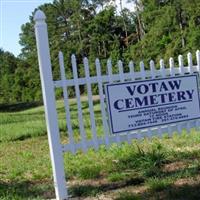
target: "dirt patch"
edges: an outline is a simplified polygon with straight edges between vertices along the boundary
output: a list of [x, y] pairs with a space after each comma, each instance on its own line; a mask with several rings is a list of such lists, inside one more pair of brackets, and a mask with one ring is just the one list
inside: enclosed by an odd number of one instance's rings
[[134, 193], [139, 193], [145, 189], [140, 189], [143, 185], [144, 181], [144, 179], [139, 177], [133, 177], [135, 178], [130, 178], [127, 180], [120, 181], [116, 182], [110, 182], [106, 179], [102, 178], [103, 179], [94, 180], [70, 181], [68, 185], [70, 185], [70, 192], [73, 198], [71, 199], [84, 199], [88, 200], [99, 199], [112, 199], [116, 196], [117, 197], [118, 196], [120, 192], [129, 190], [132, 192], [134, 189]]
[[191, 185], [195, 183], [194, 180], [193, 180], [190, 178], [183, 178], [176, 180], [174, 183], [175, 186], [189, 185]]
[[93, 197], [75, 197], [69, 199], [71, 200], [113, 200], [120, 196], [118, 195], [121, 193], [126, 193], [141, 194], [145, 193], [147, 191], [147, 187], [143, 185], [139, 186], [129, 186], [122, 188], [117, 189], [108, 191], [103, 193], [104, 194], [98, 194], [97, 196]]
[[172, 172], [183, 169], [187, 167], [188, 167], [188, 163], [187, 163], [183, 161], [177, 161], [172, 163], [166, 164], [164, 165], [163, 170], [165, 172]]
[[197, 175], [199, 176], [184, 178], [182, 178], [175, 181], [174, 184], [176, 186], [191, 185], [195, 185], [200, 184], [200, 175]]
[[[92, 97], [93, 101], [99, 100], [100, 98], [100, 96], [98, 95], [93, 95]], [[81, 101], [88, 101], [88, 96], [81, 96]], [[75, 98], [70, 98], [69, 100], [70, 102], [74, 102], [78, 100]]]

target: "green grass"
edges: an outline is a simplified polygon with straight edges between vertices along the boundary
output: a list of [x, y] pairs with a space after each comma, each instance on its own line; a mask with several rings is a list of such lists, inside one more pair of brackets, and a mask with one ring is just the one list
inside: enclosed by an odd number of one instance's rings
[[[200, 136], [198, 131], [192, 130], [188, 135], [185, 130], [181, 135], [176, 134], [171, 138], [166, 137], [160, 138], [154, 138], [151, 140], [134, 141], [129, 145], [125, 143], [119, 146], [114, 144], [107, 150], [103, 145], [96, 153], [92, 148], [84, 155], [81, 151], [75, 155], [68, 153], [64, 153], [65, 170], [67, 179], [71, 182], [69, 191], [72, 196], [77, 197], [83, 197], [103, 195], [109, 195], [116, 199], [180, 199], [184, 197], [186, 199], [200, 199], [198, 188], [200, 184], [199, 171], [200, 173]], [[0, 112], [0, 200], [15, 199], [13, 200], [30, 199], [47, 199], [54, 198], [54, 191], [52, 179], [52, 175], [46, 131], [43, 106], [39, 106], [23, 109], [18, 106], [15, 110], [15, 106], [7, 107]], [[60, 99], [57, 103], [59, 121], [59, 126], [62, 136], [62, 142], [67, 142], [65, 115], [63, 103]], [[80, 139], [77, 118], [77, 111], [75, 102], [71, 102], [71, 115], [73, 128], [76, 140]], [[86, 126], [87, 137], [91, 138], [91, 131], [89, 117], [88, 103], [83, 101], [83, 113]], [[102, 133], [102, 123], [100, 113], [100, 107], [97, 100], [94, 106], [99, 137]], [[185, 190], [192, 193], [191, 198]], [[176, 163], [181, 163], [179, 167], [176, 167]], [[135, 193], [135, 188], [141, 191]], [[180, 185], [178, 182], [185, 183]], [[145, 190], [141, 190], [144, 186]], [[120, 192], [112, 192], [120, 190]]]
[[152, 178], [148, 179], [148, 180], [146, 184], [148, 185], [149, 189], [156, 192], [161, 191], [165, 189], [171, 185], [172, 184], [172, 180], [170, 179], [162, 179], [155, 177], [156, 178]]

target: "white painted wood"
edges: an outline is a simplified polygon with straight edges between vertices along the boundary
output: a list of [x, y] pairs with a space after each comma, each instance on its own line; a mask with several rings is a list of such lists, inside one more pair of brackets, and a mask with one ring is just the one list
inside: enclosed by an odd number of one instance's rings
[[[124, 82], [125, 80], [124, 73], [123, 64], [121, 60], [119, 60], [118, 63], [119, 74], [120, 78], [120, 82]], [[129, 137], [130, 132], [126, 132], [125, 135], [126, 133], [128, 143], [132, 142], [131, 141], [131, 139]], [[120, 143], [121, 142], [121, 138], [119, 137], [117, 137], [117, 142]], [[133, 65], [132, 67], [131, 65], [132, 69], [130, 70], [133, 70]], [[133, 74], [133, 71], [132, 72]]]
[[[171, 57], [169, 60], [170, 73], [170, 77], [174, 77], [175, 75], [174, 61], [175, 60]], [[172, 136], [173, 133], [171, 127], [171, 123], [169, 126], [169, 136]], [[177, 128], [177, 124], [175, 124], [176, 126]]]
[[72, 55], [71, 58], [73, 74], [74, 79], [75, 83], [75, 91], [77, 102], [78, 112], [78, 116], [79, 126], [81, 138], [82, 148], [83, 152], [86, 152], [87, 151], [86, 136], [86, 135], [83, 122], [82, 105], [81, 106], [80, 91], [78, 81], [77, 66], [76, 62], [76, 58], [75, 55]]
[[[133, 81], [135, 80], [135, 74], [134, 69], [134, 65], [133, 61], [130, 61], [129, 64], [129, 68], [130, 80]], [[125, 75], [124, 76], [125, 78]]]
[[[189, 52], [187, 55], [188, 62], [189, 72], [191, 75], [193, 72], [193, 70], [192, 65], [193, 67], [192, 58], [192, 54]], [[191, 127], [190, 125], [191, 121], [188, 121], [187, 124], [187, 128], [186, 129], [189, 134]]]
[[193, 67], [192, 58], [192, 54], [189, 52], [187, 55], [188, 62], [189, 72], [191, 75], [193, 73], [193, 69], [192, 65]]
[[[160, 70], [156, 70], [155, 68], [155, 64], [153, 60], [151, 60], [150, 63], [150, 67], [151, 79], [155, 79], [156, 77], [156, 71], [159, 71], [160, 73]], [[159, 138], [162, 133], [161, 126], [156, 127], [157, 129], [156, 128], [157, 132], [157, 135]], [[151, 134], [152, 136], [152, 131]]]
[[[179, 73], [180, 75], [184, 75], [185, 74], [184, 69], [185, 68], [183, 62], [183, 56], [181, 55], [178, 56], [179, 68]], [[184, 122], [183, 123], [179, 123], [178, 126], [178, 132], [181, 133], [182, 133], [182, 125], [184, 124], [188, 124]], [[188, 71], [189, 73], [190, 68]]]
[[142, 60], [140, 63], [140, 71], [142, 80], [145, 80], [146, 79], [146, 75], [144, 66], [144, 62]]
[[[180, 55], [178, 56], [179, 68], [179, 73], [180, 75], [184, 75], [185, 71], [184, 70], [183, 57], [184, 56]], [[189, 68], [188, 71], [189, 73]]]
[[[74, 78], [69, 80], [65, 80], [65, 86], [74, 86], [75, 82]], [[109, 78], [111, 78], [107, 75], [102, 75], [102, 83], [104, 83], [109, 82]], [[78, 81], [78, 85], [85, 85], [86, 83], [86, 78], [79, 78]], [[62, 81], [58, 80], [59, 81], [54, 81], [54, 86], [57, 88], [62, 87]], [[120, 79], [119, 74], [113, 74], [112, 76], [112, 80], [115, 81], [120, 81]], [[98, 76], [89, 77], [91, 78], [91, 83], [96, 83], [98, 82], [97, 77]], [[140, 72], [136, 72], [134, 73], [135, 79], [139, 79], [141, 78], [141, 74]], [[131, 79], [131, 76], [129, 72], [128, 73], [124, 73], [124, 76], [126, 80]], [[181, 70], [183, 70], [183, 73], [189, 73], [189, 68], [187, 67], [185, 67]], [[145, 70], [146, 72], [146, 77], [151, 77], [151, 71], [149, 70]], [[156, 77], [161, 76], [160, 71], [161, 70], [157, 70], [156, 69], [155, 74]], [[193, 72], [198, 72], [198, 66], [193, 66]], [[179, 68], [175, 68], [175, 74], [179, 74], [180, 73], [180, 69]], [[166, 75], [169, 76], [170, 74], [170, 69], [167, 68], [166, 71]]]
[[[198, 50], [197, 49], [196, 54], [197, 68], [197, 72], [199, 75], [200, 71], [200, 51]], [[197, 130], [199, 131], [200, 125], [200, 120], [197, 120], [197, 128], [198, 126]], [[198, 88], [199, 90], [200, 93], [200, 88]]]
[[92, 91], [91, 87], [90, 78], [89, 65], [88, 60], [85, 56], [84, 60], [84, 64], [85, 74], [87, 82], [87, 91], [88, 97], [89, 109], [90, 115], [91, 129], [93, 137], [93, 141], [95, 150], [99, 149], [98, 148], [98, 144], [97, 135], [95, 119], [93, 104]]
[[[108, 59], [107, 64], [107, 68], [109, 79], [109, 83], [113, 83], [113, 77], [112, 68], [112, 64], [110, 59]], [[115, 140], [116, 138], [116, 143], [120, 144], [120, 139], [119, 134], [117, 134]], [[120, 75], [119, 76], [120, 78]]]
[[[158, 77], [176, 76], [177, 74], [182, 75], [189, 73], [200, 72], [200, 53], [199, 49], [196, 53], [197, 66], [194, 66], [192, 62], [192, 54], [188, 53], [187, 57], [188, 61], [188, 67], [184, 67], [183, 62], [183, 58], [180, 54], [179, 59], [179, 68], [175, 68], [173, 58], [168, 59], [170, 68], [165, 68], [164, 61], [160, 59], [160, 69], [156, 71], [154, 63], [151, 59], [150, 64], [150, 70], [145, 70], [143, 62], [140, 62], [140, 72], [134, 72], [134, 65], [132, 61], [129, 64], [129, 73], [124, 73], [123, 64], [121, 60], [118, 61], [119, 74], [112, 74], [112, 64], [110, 58], [107, 62], [107, 75], [101, 75], [101, 68], [99, 58], [95, 62], [97, 75], [92, 77], [90, 75], [88, 60], [86, 57], [83, 61], [85, 73], [85, 77], [81, 78], [78, 77], [76, 59], [74, 55], [71, 57], [73, 73], [73, 79], [67, 80], [65, 74], [64, 61], [62, 52], [59, 52], [59, 61], [61, 77], [61, 80], [57, 81], [53, 81], [50, 58], [49, 46], [48, 41], [47, 26], [45, 22], [45, 16], [43, 12], [37, 11], [34, 18], [35, 22], [35, 30], [38, 54], [41, 81], [42, 85], [43, 97], [45, 108], [45, 113], [50, 151], [54, 180], [56, 195], [57, 200], [64, 200], [68, 198], [67, 195], [63, 158], [63, 152], [68, 151], [75, 153], [78, 149], [86, 152], [88, 148], [93, 148], [98, 149], [100, 145], [105, 144], [107, 148], [113, 143], [121, 144], [123, 142], [128, 141], [130, 144], [132, 139], [150, 138], [154, 136], [161, 137], [165, 133], [171, 134], [178, 129], [178, 132], [182, 132], [183, 127], [189, 131], [192, 127], [196, 128], [199, 127], [200, 120], [195, 120], [187, 122], [183, 122], [176, 124], [165, 125], [156, 127], [137, 130], [122, 134], [110, 134], [103, 89], [103, 84], [108, 83], [129, 81], [133, 81], [137, 79], [155, 79]], [[55, 93], [54, 89], [62, 86], [63, 92], [66, 115], [67, 126], [69, 138], [69, 143], [64, 145], [60, 145], [60, 138], [56, 108]], [[80, 132], [80, 140], [76, 143], [73, 136], [73, 131], [70, 116], [70, 107], [67, 89], [70, 86], [75, 86], [75, 92], [77, 101], [79, 126]], [[87, 91], [91, 125], [92, 139], [87, 139], [85, 131], [83, 117], [79, 85], [87, 85]], [[95, 84], [98, 84], [103, 127], [103, 137], [97, 137], [97, 130], [93, 105], [91, 84]]]
[[197, 72], [200, 73], [200, 51], [198, 50], [197, 49], [196, 53], [197, 67]]
[[[145, 80], [146, 79], [146, 75], [144, 63], [142, 60], [140, 63], [140, 71], [142, 80]], [[147, 128], [147, 133], [146, 137], [150, 138], [151, 136], [151, 129], [149, 128]], [[142, 134], [141, 131], [142, 130], [138, 130], [139, 135]]]
[[37, 48], [39, 65], [41, 83], [42, 87], [43, 99], [45, 110], [45, 114], [47, 129], [48, 137], [50, 152], [52, 167], [53, 171], [54, 183], [56, 195], [56, 200], [62, 200], [67, 199], [67, 192], [65, 180], [65, 175], [64, 168], [62, 147], [60, 143], [60, 139], [58, 123], [56, 107], [55, 95], [53, 81], [51, 66], [49, 47], [48, 39], [47, 26], [45, 22], [46, 17], [42, 11], [37, 10], [34, 16], [35, 26], [35, 31]]
[[98, 82], [98, 87], [100, 99], [100, 104], [102, 116], [103, 128], [105, 139], [105, 144], [107, 148], [109, 145], [109, 129], [107, 121], [107, 117], [105, 107], [104, 96], [102, 83], [101, 68], [100, 62], [99, 59], [96, 59], [95, 63], [96, 65], [97, 78]]
[[175, 76], [174, 62], [174, 59], [172, 57], [169, 59], [170, 71], [170, 76]]
[[[142, 139], [146, 137], [148, 137], [148, 133], [146, 129], [142, 130], [141, 134], [137, 134], [137, 132], [135, 131], [131, 132], [130, 135], [131, 140], [136, 139]], [[160, 136], [158, 134], [158, 127], [154, 127], [156, 128], [152, 128], [151, 133], [152, 133], [152, 137], [156, 136], [156, 137]], [[117, 135], [109, 135], [109, 138], [110, 144], [116, 143], [116, 139]], [[121, 143], [127, 141], [127, 136], [125, 134], [121, 134], [119, 135]], [[81, 142], [77, 143], [76, 142], [75, 147], [76, 151], [81, 150], [82, 150], [82, 146]], [[86, 140], [87, 144], [88, 148], [94, 147], [93, 146], [93, 140]], [[105, 143], [105, 139], [103, 138], [98, 138], [98, 144], [100, 145], [104, 145]], [[163, 133], [167, 133], [168, 129], [167, 126], [162, 126], [161, 128], [161, 132]], [[71, 151], [69, 144], [65, 144], [63, 148], [67, 153], [67, 151]], [[171, 128], [173, 130], [171, 131], [176, 131], [177, 128], [175, 124], [173, 124]], [[182, 129], [186, 128], [186, 124], [183, 123], [181, 127]], [[196, 127], [196, 124], [193, 120], [192, 125], [194, 127]]]
[[68, 134], [69, 136], [69, 142], [71, 145], [71, 150], [72, 148], [71, 152], [74, 154], [75, 154], [75, 150], [74, 145], [75, 141], [74, 140], [72, 127], [71, 123], [70, 110], [69, 104], [68, 93], [67, 89], [64, 85], [64, 82], [66, 79], [65, 71], [64, 62], [63, 54], [60, 50], [59, 55], [59, 62], [61, 77], [61, 79], [63, 83], [63, 93], [65, 109], [66, 118]]
[[[130, 77], [131, 75], [130, 81], [134, 81], [135, 80], [135, 76], [134, 65], [133, 61], [130, 61], [129, 64], [129, 71]], [[127, 140], [130, 145], [132, 140], [130, 134], [130, 133], [131, 132], [127, 133]], [[123, 75], [125, 78], [124, 74]]]
[[150, 67], [151, 79], [155, 79], [156, 78], [156, 74], [155, 65], [153, 60], [151, 60], [150, 63]]
[[125, 80], [123, 66], [123, 64], [121, 60], [119, 60], [118, 63], [119, 74], [120, 78], [120, 82], [124, 82]]

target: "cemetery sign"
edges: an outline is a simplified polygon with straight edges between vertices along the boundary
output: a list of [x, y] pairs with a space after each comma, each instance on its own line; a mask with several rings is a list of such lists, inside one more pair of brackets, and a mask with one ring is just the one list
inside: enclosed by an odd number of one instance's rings
[[200, 105], [198, 89], [198, 77], [197, 73], [192, 75], [180, 76], [156, 79], [144, 80], [140, 81], [117, 83], [107, 84], [105, 85], [106, 91], [108, 109], [111, 132], [115, 134], [115, 133], [119, 133], [124, 132], [156, 126], [200, 118]]

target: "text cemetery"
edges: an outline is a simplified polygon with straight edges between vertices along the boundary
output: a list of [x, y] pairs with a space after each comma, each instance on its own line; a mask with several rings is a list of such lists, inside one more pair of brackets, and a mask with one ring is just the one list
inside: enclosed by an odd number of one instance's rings
[[106, 91], [108, 99], [108, 107], [110, 115], [110, 124], [112, 132], [115, 133], [132, 130], [159, 125], [182, 121], [192, 119], [199, 117], [200, 109], [199, 105], [198, 84], [198, 79], [197, 75], [191, 75], [187, 76], [183, 76], [150, 80], [110, 84], [106, 85]]

